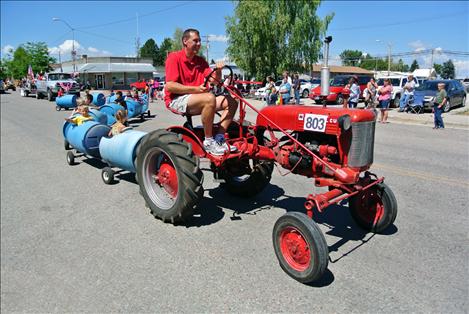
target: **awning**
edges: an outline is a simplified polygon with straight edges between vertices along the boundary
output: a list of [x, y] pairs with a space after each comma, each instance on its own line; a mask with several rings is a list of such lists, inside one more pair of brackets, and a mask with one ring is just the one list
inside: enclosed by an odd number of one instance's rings
[[[84, 64], [77, 64], [76, 66], [77, 72], [82, 73], [110, 73], [127, 72], [148, 73], [152, 73], [156, 70], [152, 64], [144, 63], [88, 63]], [[67, 73], [73, 72], [73, 66], [64, 66], [63, 71]]]

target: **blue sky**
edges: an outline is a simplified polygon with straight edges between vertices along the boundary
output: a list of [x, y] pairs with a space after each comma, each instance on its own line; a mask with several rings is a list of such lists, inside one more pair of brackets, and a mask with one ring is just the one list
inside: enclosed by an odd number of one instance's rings
[[[171, 37], [176, 27], [184, 29], [190, 27], [199, 29], [202, 35], [210, 35], [211, 40], [208, 58], [218, 59], [223, 58], [226, 46], [225, 17], [233, 14], [235, 4], [231, 1], [8, 1], [1, 0], [1, 41], [2, 57], [11, 48], [15, 49], [21, 44], [30, 41], [43, 41], [47, 43], [54, 57], [58, 58], [58, 52], [60, 47], [62, 60], [70, 59], [72, 32], [63, 22], [51, 20], [55, 16], [65, 21], [75, 29], [75, 42], [79, 54], [125, 56], [135, 55], [135, 39], [137, 35], [137, 14], [139, 15], [138, 26], [141, 45], [151, 37], [159, 44], [166, 37]], [[338, 56], [344, 49], [354, 49], [369, 53], [374, 56], [386, 56], [389, 42], [392, 48], [392, 53], [414, 52], [423, 49], [435, 49], [434, 62], [441, 63], [451, 58], [456, 66], [458, 76], [469, 76], [469, 57], [445, 53], [446, 51], [459, 52], [469, 52], [469, 1], [323, 1], [317, 13], [321, 17], [334, 11], [335, 15], [327, 33], [333, 36], [330, 52], [332, 64], [340, 64]], [[422, 68], [430, 65], [431, 54], [401, 57], [409, 65], [415, 57]]]

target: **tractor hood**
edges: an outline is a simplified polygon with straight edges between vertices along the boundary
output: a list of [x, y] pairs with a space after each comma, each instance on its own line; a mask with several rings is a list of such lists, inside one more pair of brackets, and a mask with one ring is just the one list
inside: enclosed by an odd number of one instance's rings
[[322, 132], [328, 134], [337, 134], [339, 127], [338, 119], [342, 116], [349, 115], [352, 123], [375, 121], [376, 117], [374, 111], [361, 109], [327, 108], [314, 106], [294, 105], [285, 105], [281, 106], [269, 106], [261, 110], [257, 118], [256, 125], [262, 127], [266, 127], [270, 125], [273, 129], [278, 129], [267, 120], [267, 118], [284, 130], [305, 131], [313, 131]]

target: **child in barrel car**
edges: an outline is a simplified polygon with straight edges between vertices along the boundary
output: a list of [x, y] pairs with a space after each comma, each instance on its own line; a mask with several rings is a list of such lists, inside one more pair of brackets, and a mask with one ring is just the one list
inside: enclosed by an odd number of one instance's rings
[[111, 137], [120, 134], [127, 126], [126, 119], [127, 121], [127, 114], [125, 110], [119, 109], [116, 113], [115, 117], [117, 121], [111, 126], [111, 130], [109, 131], [108, 136]]
[[81, 111], [76, 113], [78, 114], [72, 117], [66, 118], [65, 117], [65, 121], [76, 125], [80, 125], [87, 121], [94, 119], [89, 115], [89, 107], [84, 105], [77, 107], [79, 108], [81, 107]]

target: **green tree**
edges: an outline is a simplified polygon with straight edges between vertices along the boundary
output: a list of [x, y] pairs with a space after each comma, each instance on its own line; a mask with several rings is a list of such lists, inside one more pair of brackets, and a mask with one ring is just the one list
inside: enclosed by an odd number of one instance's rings
[[166, 59], [169, 52], [172, 51], [173, 43], [173, 41], [169, 38], [164, 38], [163, 42], [162, 42], [158, 51], [158, 55], [156, 61], [155, 66], [164, 66], [165, 64]]
[[152, 60], [153, 65], [155, 66], [158, 60], [159, 54], [159, 50], [157, 45], [154, 39], [150, 38], [145, 43], [140, 50], [140, 56], [143, 58], [151, 58]]
[[445, 79], [451, 79], [455, 78], [455, 68], [453, 63], [451, 59], [442, 64], [441, 75], [442, 78]]
[[356, 50], [344, 50], [340, 55], [340, 57], [344, 66], [360, 66], [361, 61], [363, 57], [363, 55], [362, 51]]
[[176, 28], [173, 34], [172, 42], [172, 46], [171, 51], [177, 51], [182, 49], [182, 39], [183, 31], [180, 27]]
[[409, 71], [412, 72], [416, 70], [417, 69], [419, 69], [419, 65], [417, 61], [417, 60], [414, 59], [410, 67]]
[[[23, 46], [30, 58], [30, 63], [34, 72], [34, 73], [41, 72], [47, 72], [52, 70], [51, 64], [56, 62], [55, 58], [50, 57], [46, 43], [42, 42], [28, 42]], [[27, 74], [25, 72], [23, 75]]]
[[12, 77], [17, 79], [21, 78], [26, 75], [28, 67], [31, 61], [31, 59], [24, 47], [21, 45], [14, 51], [13, 55], [13, 59], [8, 63], [9, 72], [10, 72]]
[[440, 64], [436, 64], [436, 62], [433, 66], [433, 69], [434, 67], [436, 73], [441, 76], [442, 71], [442, 67], [444, 67]]
[[241, 68], [258, 79], [262, 79], [271, 74], [280, 73], [284, 70], [299, 71], [310, 70], [313, 63], [317, 61], [319, 56], [323, 38], [329, 24], [333, 18], [333, 14], [321, 19], [315, 14], [321, 1], [298, 0], [294, 1], [283, 0], [261, 1], [241, 1], [236, 2], [234, 15], [226, 18], [226, 31], [229, 38], [227, 52], [230, 58]]

